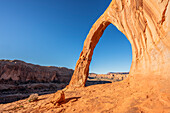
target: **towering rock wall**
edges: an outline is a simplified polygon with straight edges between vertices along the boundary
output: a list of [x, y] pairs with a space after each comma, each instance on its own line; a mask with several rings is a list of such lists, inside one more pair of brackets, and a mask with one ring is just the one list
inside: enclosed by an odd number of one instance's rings
[[98, 42], [104, 31], [109, 24], [113, 24], [125, 35], [130, 42], [132, 47], [132, 63], [130, 71], [130, 74], [138, 78], [137, 74], [141, 76], [138, 77], [144, 77], [146, 78], [152, 75], [152, 79], [157, 78], [166, 81], [170, 81], [170, 75], [169, 77], [170, 69], [170, 12], [170, 7], [169, 0], [112, 0], [109, 6], [103, 14], [94, 24], [91, 29], [84, 43], [83, 51], [81, 53], [76, 65], [74, 73], [70, 82], [69, 87], [84, 87], [89, 71], [89, 67], [92, 57], [94, 48]]

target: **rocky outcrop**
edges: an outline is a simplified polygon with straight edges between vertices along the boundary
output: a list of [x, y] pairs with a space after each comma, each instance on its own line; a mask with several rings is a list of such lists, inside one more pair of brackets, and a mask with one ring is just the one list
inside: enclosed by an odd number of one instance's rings
[[30, 82], [37, 83], [44, 82], [42, 83], [55, 82], [59, 83], [62, 82], [67, 83], [69, 82], [72, 75], [73, 71], [72, 69], [68, 69], [63, 67], [43, 66], [35, 65], [28, 63], [22, 62], [24, 61], [14, 60], [0, 60], [0, 81], [1, 83], [5, 83], [10, 84], [10, 82], [22, 83], [26, 83]]
[[[84, 43], [83, 51], [81, 53], [76, 65], [75, 70], [69, 85], [70, 88], [83, 87], [87, 79], [89, 71], [89, 67], [92, 57], [94, 49], [99, 40], [107, 26], [111, 24], [115, 25], [127, 38], [131, 44], [132, 48], [132, 63], [130, 71], [130, 75], [132, 75], [135, 80], [140, 82], [141, 78], [151, 80], [158, 82], [159, 80], [160, 87], [165, 89], [170, 89], [168, 86], [170, 86], [170, 46], [170, 7], [169, 0], [112, 0], [112, 1], [107, 9], [95, 23], [92, 27]], [[141, 76], [134, 76], [138, 74]]]
[[50, 100], [52, 104], [53, 103], [55, 105], [65, 101], [65, 96], [64, 91], [60, 90], [56, 92]]

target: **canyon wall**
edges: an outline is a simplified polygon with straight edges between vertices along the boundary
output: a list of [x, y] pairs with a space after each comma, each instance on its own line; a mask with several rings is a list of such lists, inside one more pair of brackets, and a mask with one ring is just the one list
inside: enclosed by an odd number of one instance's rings
[[15, 101], [26, 98], [31, 94], [34, 93], [38, 93], [39, 95], [51, 93], [57, 92], [56, 91], [64, 88], [69, 82], [74, 71], [72, 69], [68, 69], [63, 67], [43, 66], [36, 65], [17, 60], [0, 60], [0, 104], [2, 103], [6, 103]]
[[74, 73], [68, 87], [74, 88], [79, 87], [84, 87], [86, 81], [88, 76], [89, 71], [89, 67], [92, 57], [94, 49], [100, 38], [105, 30], [109, 24], [113, 24], [125, 35], [131, 44], [132, 48], [132, 62], [130, 71], [130, 75], [136, 78], [148, 78], [153, 80], [156, 79], [162, 80], [163, 83], [170, 81], [170, 23], [170, 11], [169, 0], [112, 0], [109, 6], [106, 10], [94, 24], [91, 29], [84, 43], [83, 51], [81, 53], [76, 65]]
[[24, 61], [14, 60], [0, 60], [0, 83], [3, 82], [8, 82], [7, 84], [11, 84], [9, 82], [14, 82], [14, 81], [19, 83], [27, 83], [29, 82], [40, 83], [59, 82], [57, 83], [63, 82], [67, 83], [69, 82], [72, 75], [74, 71], [72, 69], [68, 69], [63, 67], [45, 66], [41, 66], [28, 63], [22, 62]]

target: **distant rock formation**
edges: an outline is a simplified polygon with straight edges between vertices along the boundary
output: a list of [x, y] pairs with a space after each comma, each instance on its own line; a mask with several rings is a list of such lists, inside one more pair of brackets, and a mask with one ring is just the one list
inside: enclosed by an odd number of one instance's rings
[[103, 84], [116, 82], [124, 80], [129, 76], [129, 73], [125, 72], [115, 72], [117, 73], [113, 72], [110, 72], [106, 74], [99, 74], [93, 73], [89, 73], [85, 86], [87, 86], [99, 84]]
[[[101, 16], [94, 24], [91, 29], [84, 43], [83, 51], [81, 53], [76, 65], [75, 70], [69, 85], [70, 88], [84, 87], [86, 81], [88, 76], [89, 70], [89, 66], [93, 55], [93, 51], [97, 44], [104, 31], [109, 24], [113, 24], [125, 35], [130, 42], [132, 47], [132, 63], [130, 71], [130, 75], [131, 75], [136, 79], [135, 82], [139, 78], [146, 78], [161, 82], [160, 84], [167, 90], [170, 85], [170, 28], [170, 7], [169, 0], [112, 0], [109, 6], [106, 10]], [[141, 76], [134, 76], [138, 74]]]
[[57, 83], [63, 82], [67, 83], [69, 82], [72, 75], [73, 71], [72, 69], [68, 69], [63, 67], [43, 66], [35, 65], [28, 63], [22, 62], [24, 61], [14, 60], [0, 60], [0, 83], [5, 82], [7, 81], [9, 85], [11, 80], [13, 83], [14, 81], [20, 83], [26, 83], [31, 82], [35, 83], [46, 82], [46, 83], [51, 82], [59, 82]]
[[129, 74], [129, 72], [108, 72], [107, 75], [114, 74]]
[[56, 91], [64, 88], [69, 82], [73, 73], [73, 70], [62, 67], [43, 66], [35, 65], [21, 61], [17, 60], [0, 60], [0, 103], [5, 103], [12, 102], [18, 100], [23, 99], [27, 97], [31, 94], [33, 93], [37, 93], [41, 95], [44, 94], [52, 93], [56, 92]]
[[108, 79], [114, 81], [121, 81], [125, 79], [129, 76], [129, 73], [127, 72], [110, 72], [106, 74], [101, 74], [89, 73], [88, 78], [91, 79]]

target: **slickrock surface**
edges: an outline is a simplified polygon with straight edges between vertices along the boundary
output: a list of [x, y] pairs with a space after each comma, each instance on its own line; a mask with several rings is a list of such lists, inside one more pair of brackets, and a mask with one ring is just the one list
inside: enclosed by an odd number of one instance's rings
[[[129, 83], [127, 79], [126, 80], [119, 82], [110, 83], [101, 85], [95, 85], [87, 87], [74, 90], [66, 90], [65, 93], [65, 102], [62, 103], [58, 106], [55, 105], [51, 103], [49, 99], [53, 97], [54, 94], [51, 94], [39, 96], [39, 100], [35, 102], [28, 102], [28, 100], [27, 99], [18, 101], [13, 103], [5, 104], [0, 104], [0, 112], [7, 113], [61, 113], [169, 113], [170, 111], [170, 95], [162, 94], [158, 94], [159, 90], [154, 88], [153, 88], [155, 84], [154, 83], [150, 84], [137, 84], [139, 83], [133, 84]], [[142, 81], [145, 83], [146, 81], [147, 80]]]

